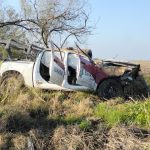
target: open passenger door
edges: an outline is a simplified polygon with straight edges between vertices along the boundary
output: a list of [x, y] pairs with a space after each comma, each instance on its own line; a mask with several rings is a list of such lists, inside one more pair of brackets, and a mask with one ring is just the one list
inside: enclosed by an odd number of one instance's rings
[[62, 52], [61, 53], [58, 51], [53, 50], [51, 54], [52, 55], [51, 58], [52, 58], [51, 60], [49, 74], [50, 72], [50, 81], [53, 83], [61, 86], [63, 82], [65, 73], [65, 68], [62, 56], [63, 55], [65, 54]]
[[77, 75], [77, 84], [79, 84], [87, 87], [93, 89], [95, 85], [95, 73], [96, 69], [95, 71], [95, 66], [89, 61], [87, 57], [79, 56], [78, 72]]

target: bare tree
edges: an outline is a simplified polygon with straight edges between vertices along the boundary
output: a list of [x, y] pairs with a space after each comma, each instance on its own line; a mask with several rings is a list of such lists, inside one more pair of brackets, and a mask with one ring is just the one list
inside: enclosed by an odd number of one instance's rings
[[[23, 30], [22, 29], [17, 27], [18, 26], [9, 26], [5, 25], [7, 26], [2, 26], [4, 27], [0, 29], [0, 37], [1, 39], [12, 38], [18, 38], [23, 40], [25, 38], [25, 34]], [[6, 9], [0, 9], [0, 22], [4, 22], [5, 19], [9, 20], [13, 20], [18, 18], [18, 14], [16, 13], [14, 9], [10, 8]]]
[[62, 47], [70, 37], [74, 38], [80, 42], [82, 36], [90, 33], [91, 27], [87, 24], [89, 19], [89, 15], [86, 12], [86, 6], [85, 8], [86, 1], [84, 0], [66, 0], [62, 1], [58, 0], [21, 0], [21, 4], [22, 12], [21, 17], [14, 19], [5, 19], [2, 21], [0, 21], [0, 28], [2, 28], [8, 26], [15, 26], [24, 30], [28, 31], [28, 36], [30, 33], [30, 38], [32, 34], [32, 40], [41, 44], [43, 44], [47, 47], [49, 47], [49, 41], [54, 40], [56, 40], [58, 45], [58, 37], [60, 42], [59, 46], [60, 45]]

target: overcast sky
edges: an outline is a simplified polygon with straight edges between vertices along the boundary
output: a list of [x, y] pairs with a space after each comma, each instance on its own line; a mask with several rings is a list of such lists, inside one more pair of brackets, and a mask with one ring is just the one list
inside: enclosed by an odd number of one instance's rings
[[[150, 60], [150, 0], [89, 0], [91, 7], [91, 22], [94, 23], [99, 19], [94, 34], [89, 37], [86, 43], [85, 47], [91, 48], [95, 57], [106, 59], [110, 58], [130, 60]], [[5, 3], [5, 5], [9, 5], [15, 7], [13, 8], [19, 9], [19, 0], [3, 0]]]

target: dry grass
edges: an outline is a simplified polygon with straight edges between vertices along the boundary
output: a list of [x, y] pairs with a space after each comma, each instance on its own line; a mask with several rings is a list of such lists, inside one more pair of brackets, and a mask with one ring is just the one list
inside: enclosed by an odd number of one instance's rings
[[24, 135], [18, 134], [19, 135], [15, 135], [12, 139], [12, 142], [16, 150], [19, 150], [26, 149], [27, 145], [27, 139]]
[[3, 135], [0, 135], [0, 148], [3, 144], [4, 146], [5, 141], [4, 143], [4, 139]]
[[55, 149], [60, 150], [66, 150], [64, 149], [71, 150], [92, 150], [101, 149], [103, 148], [104, 134], [103, 132], [99, 131], [100, 130], [94, 131], [94, 130], [86, 132], [87, 131], [83, 131], [77, 126], [69, 126], [65, 127], [63, 126], [59, 126], [54, 132], [54, 134], [52, 138], [52, 144], [54, 145]]
[[[94, 132], [97, 136], [97, 131], [86, 131], [89, 127], [91, 125], [90, 121], [86, 121], [86, 118], [91, 117], [93, 113], [93, 109], [98, 100], [97, 96], [92, 95], [91, 93], [79, 92], [71, 92], [49, 91], [45, 91], [24, 87], [20, 84], [18, 84], [18, 80], [11, 78], [7, 84], [1, 84], [0, 96], [0, 124], [1, 122], [0, 131], [1, 132], [0, 139], [0, 149], [25, 149], [30, 146], [40, 150], [45, 149], [59, 149], [59, 147], [62, 147], [62, 143], [56, 141], [64, 140], [64, 146], [68, 149], [95, 149]], [[66, 134], [58, 133], [62, 127]], [[100, 148], [102, 143], [101, 143], [96, 147]], [[63, 135], [63, 137], [57, 136], [57, 134]], [[99, 132], [99, 138], [102, 136]]]
[[[89, 150], [112, 149], [117, 150], [119, 146], [124, 150], [126, 144], [130, 145], [129, 149], [136, 149], [139, 144], [139, 149], [143, 150], [143, 148], [149, 148], [148, 138], [144, 139], [138, 139], [125, 128], [120, 127], [109, 129], [107, 128], [106, 123], [101, 120], [101, 118], [96, 118], [94, 114], [94, 110], [96, 105], [101, 102], [98, 97], [90, 93], [84, 92], [71, 92], [49, 91], [42, 91], [42, 90], [23, 87], [16, 79], [11, 79], [6, 86], [2, 85], [0, 87], [0, 148], [5, 150], [10, 149], [21, 150], [25, 149], [48, 150]], [[110, 101], [111, 105], [115, 105], [123, 102], [120, 98], [114, 101]], [[134, 146], [132, 145], [137, 144]]]
[[134, 133], [129, 132], [129, 130], [127, 128], [123, 127], [114, 127], [108, 132], [107, 137], [108, 135], [108, 141], [105, 145], [105, 150], [149, 150], [150, 148], [150, 137], [148, 137], [144, 139], [137, 138], [134, 134]]
[[144, 61], [140, 60], [138, 61], [133, 61], [136, 63], [141, 65], [141, 67], [143, 74], [147, 75], [150, 74], [150, 60], [142, 60]]

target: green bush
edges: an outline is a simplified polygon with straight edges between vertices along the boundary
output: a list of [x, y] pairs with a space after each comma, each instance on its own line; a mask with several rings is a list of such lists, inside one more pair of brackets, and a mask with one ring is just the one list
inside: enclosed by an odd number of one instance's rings
[[124, 115], [125, 110], [125, 106], [120, 104], [118, 105], [110, 105], [107, 103], [101, 103], [97, 105], [95, 109], [95, 114], [98, 118], [99, 117], [106, 122], [108, 126], [111, 126], [119, 124], [122, 122], [123, 122], [123, 117], [125, 114]]
[[79, 125], [80, 128], [83, 129], [88, 129], [92, 127], [90, 126], [92, 126], [90, 121], [84, 120], [83, 119]]
[[75, 116], [69, 115], [65, 117], [64, 116], [64, 121], [68, 124], [79, 124], [82, 120], [83, 119]]
[[126, 103], [111, 105], [107, 102], [108, 103], [101, 103], [96, 106], [95, 111], [95, 116], [99, 117], [104, 121], [105, 121], [108, 126], [121, 125], [119, 124], [130, 125], [134, 125], [139, 126], [139, 127], [148, 129], [150, 126], [150, 99], [148, 99], [144, 101], [138, 101], [134, 102]]
[[126, 121], [128, 124], [132, 124], [132, 123], [141, 127], [145, 128], [149, 128], [150, 126], [150, 108], [149, 110], [150, 106], [150, 99], [144, 102], [136, 102], [128, 106], [126, 110], [128, 112], [127, 114]]

